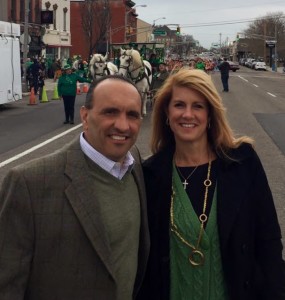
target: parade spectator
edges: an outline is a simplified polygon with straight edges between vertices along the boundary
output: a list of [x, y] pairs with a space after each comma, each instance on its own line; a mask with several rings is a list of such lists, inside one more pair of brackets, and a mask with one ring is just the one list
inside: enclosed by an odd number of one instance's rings
[[73, 59], [70, 57], [68, 57], [66, 64], [70, 65], [71, 67], [73, 64]]
[[29, 68], [33, 63], [34, 62], [30, 59], [32, 58], [27, 58], [26, 63], [26, 68], [29, 69]]
[[214, 70], [214, 64], [209, 58], [207, 61], [206, 59], [205, 65], [205, 69], [206, 73], [210, 74], [209, 73]]
[[260, 160], [252, 144], [252, 139], [246, 136], [235, 137], [228, 123], [222, 101], [209, 75], [199, 70], [182, 69], [169, 77], [157, 93], [153, 111], [151, 145], [153, 155], [146, 160], [143, 165], [147, 194], [147, 203], [151, 245], [147, 271], [139, 299], [171, 300], [192, 299], [243, 300], [285, 300], [285, 266], [282, 256], [281, 232], [270, 188]]
[[152, 53], [149, 58], [149, 63], [151, 64], [152, 68], [152, 74], [155, 74], [157, 72], [159, 63], [159, 59], [157, 57], [155, 53]]
[[37, 59], [35, 57], [33, 60], [33, 64], [29, 67], [29, 71], [31, 78], [31, 86], [32, 88], [33, 86], [35, 95], [38, 93], [38, 88], [39, 88], [38, 84], [39, 78], [41, 67]]
[[25, 66], [26, 68], [26, 79], [28, 83], [29, 89], [30, 92], [31, 88], [32, 86], [33, 88], [33, 77], [31, 72], [31, 68], [30, 68], [33, 63], [33, 61], [29, 58], [27, 58]]
[[221, 74], [221, 79], [223, 87], [223, 91], [225, 92], [229, 92], [229, 88], [228, 81], [229, 80], [230, 64], [228, 62], [226, 56], [223, 60], [218, 66], [219, 69]]
[[196, 63], [195, 68], [201, 70], [205, 71], [205, 64], [202, 59], [198, 59]]
[[189, 69], [195, 69], [195, 61], [194, 60], [190, 60], [189, 65]]
[[41, 70], [40, 70], [38, 82], [39, 92], [39, 101], [42, 101], [43, 91], [43, 89], [45, 85], [45, 72]]
[[157, 90], [161, 87], [168, 76], [169, 76], [169, 72], [168, 72], [166, 63], [162, 62], [161, 62], [158, 67], [158, 72], [155, 73], [153, 78], [152, 81], [150, 90], [152, 91], [154, 97]]
[[47, 71], [46, 78], [54, 78], [53, 65], [53, 61], [51, 57], [47, 57], [46, 60], [46, 65]]
[[47, 71], [46, 61], [44, 57], [43, 56], [40, 60], [40, 68], [42, 72], [43, 77], [46, 78], [47, 78], [47, 73], [46, 69]]
[[117, 67], [119, 70], [120, 66], [120, 52], [117, 52], [114, 59], [114, 63]]
[[58, 95], [63, 99], [65, 115], [65, 119], [64, 124], [74, 124], [74, 110], [75, 102], [77, 91], [77, 82], [86, 82], [90, 83], [90, 80], [80, 76], [72, 71], [72, 67], [69, 65], [65, 65], [63, 69], [64, 70], [64, 74], [59, 78], [58, 83]]
[[56, 59], [52, 65], [52, 67], [54, 74], [54, 82], [55, 82], [59, 79], [62, 74], [62, 70], [61, 63], [59, 59], [57, 59], [57, 61]]
[[141, 124], [141, 96], [133, 83], [120, 76], [107, 76], [95, 82], [87, 94], [85, 105], [81, 110], [83, 133], [68, 145], [54, 153], [10, 170], [3, 183], [0, 193], [0, 300], [56, 300], [130, 300], [135, 298], [145, 270], [149, 247], [149, 240], [146, 211], [146, 204], [143, 175], [140, 164], [141, 160], [137, 148], [133, 146], [137, 138]]

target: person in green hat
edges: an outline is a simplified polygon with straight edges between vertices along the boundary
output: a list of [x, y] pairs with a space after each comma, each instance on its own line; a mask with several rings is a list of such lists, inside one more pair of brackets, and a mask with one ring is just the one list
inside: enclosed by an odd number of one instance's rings
[[68, 64], [66, 64], [63, 69], [63, 75], [59, 78], [58, 83], [58, 92], [59, 96], [63, 99], [64, 104], [65, 118], [64, 124], [74, 124], [74, 107], [77, 90], [77, 81], [82, 82], [86, 82], [90, 83], [91, 81], [90, 80], [83, 77], [81, 77], [77, 74], [72, 72], [72, 67]]

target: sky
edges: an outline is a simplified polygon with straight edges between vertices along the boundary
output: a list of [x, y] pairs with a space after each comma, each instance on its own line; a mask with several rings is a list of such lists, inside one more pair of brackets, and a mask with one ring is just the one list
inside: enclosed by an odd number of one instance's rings
[[[235, 40], [237, 34], [248, 28], [249, 24], [257, 18], [263, 17], [270, 13], [285, 12], [285, 0], [281, 1], [269, 0], [239, 0], [237, 1], [223, 0], [133, 0], [136, 4], [135, 8], [139, 19], [152, 24], [156, 19], [155, 25], [179, 24], [181, 28], [181, 34], [188, 34], [192, 35], [194, 39], [199, 41], [200, 45], [208, 49], [211, 47], [212, 43], [217, 44], [223, 43], [227, 41], [231, 42]], [[169, 25], [169, 28], [176, 29], [176, 25]], [[145, 8], [139, 5], [147, 5]]]

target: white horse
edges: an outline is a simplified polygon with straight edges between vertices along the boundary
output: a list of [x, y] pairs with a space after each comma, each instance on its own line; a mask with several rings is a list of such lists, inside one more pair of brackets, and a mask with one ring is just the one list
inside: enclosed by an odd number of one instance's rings
[[116, 65], [109, 61], [108, 63], [107, 60], [108, 54], [107, 52], [105, 56], [104, 56], [101, 54], [95, 54], [93, 55], [91, 61], [90, 59], [89, 69], [93, 79], [97, 79], [107, 75], [113, 75], [118, 73], [118, 69]]
[[151, 82], [152, 80], [151, 64], [147, 61], [142, 59], [139, 52], [133, 49], [125, 50], [121, 48], [120, 51], [120, 63], [119, 74], [129, 78], [132, 80], [140, 92], [142, 96], [142, 113], [144, 117], [146, 113], [146, 105]]

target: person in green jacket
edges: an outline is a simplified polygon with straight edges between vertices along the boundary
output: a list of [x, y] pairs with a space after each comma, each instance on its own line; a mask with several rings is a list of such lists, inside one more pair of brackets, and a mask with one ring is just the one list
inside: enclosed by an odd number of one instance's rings
[[205, 71], [205, 64], [203, 60], [201, 59], [199, 59], [196, 64], [195, 67], [197, 69]]
[[90, 80], [83, 77], [81, 77], [77, 74], [72, 72], [72, 68], [70, 65], [66, 64], [63, 69], [64, 71], [63, 75], [59, 78], [58, 83], [58, 91], [59, 97], [62, 97], [64, 104], [65, 115], [65, 119], [64, 124], [74, 124], [74, 109], [75, 101], [77, 90], [77, 81], [82, 82], [86, 82], [90, 83], [91, 81]]

